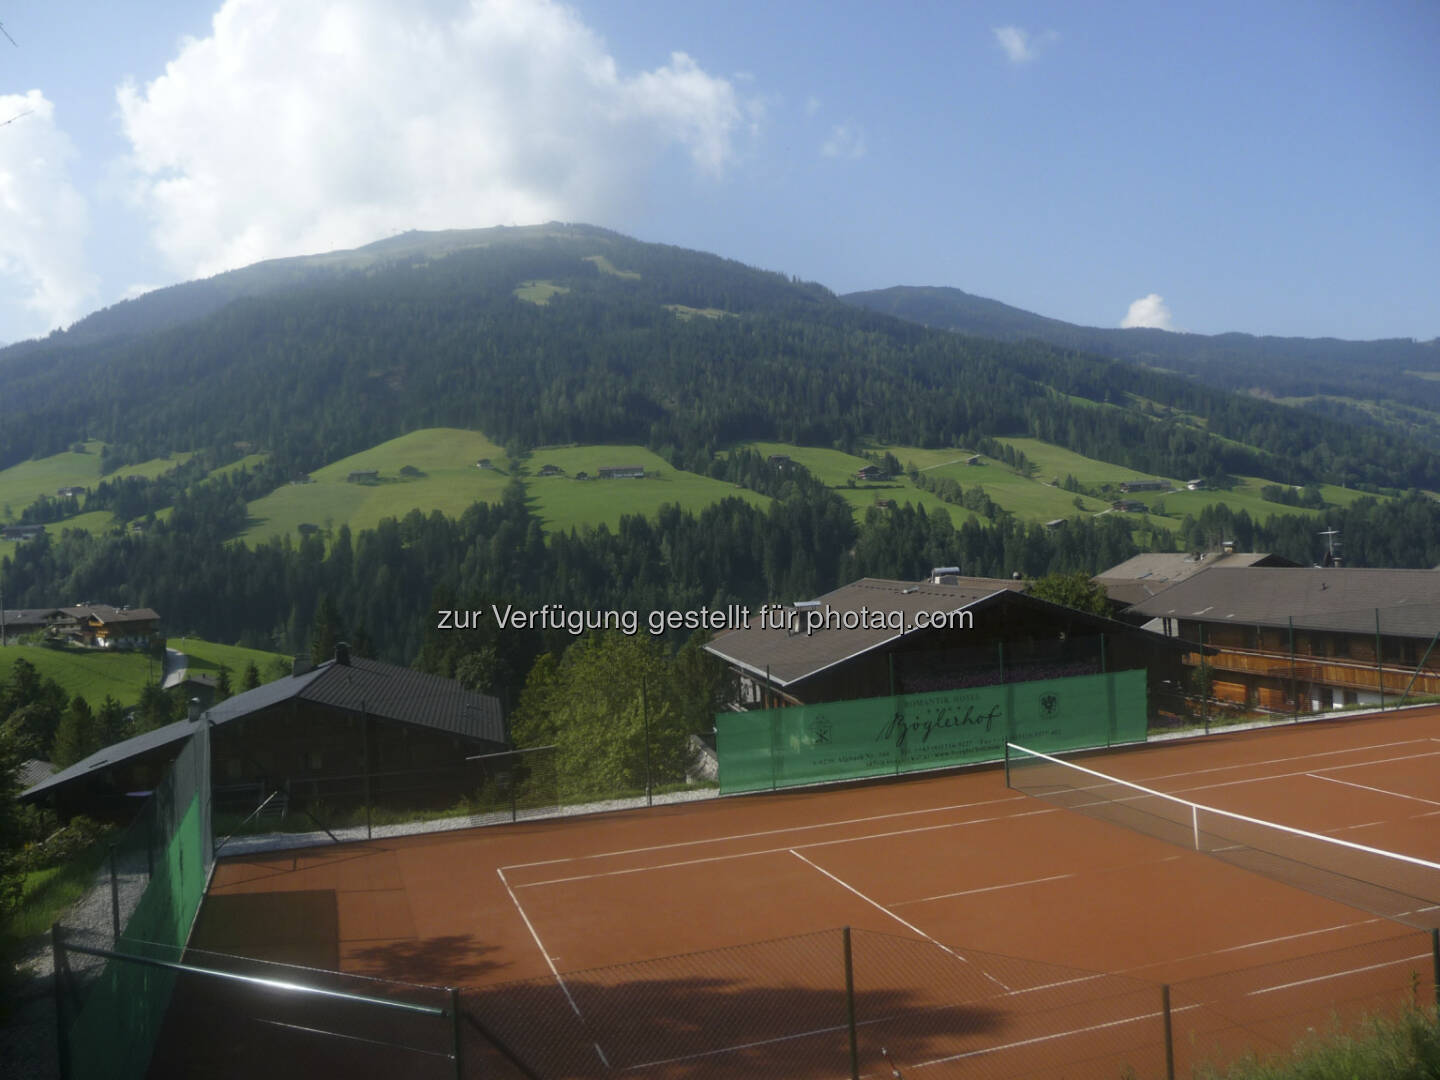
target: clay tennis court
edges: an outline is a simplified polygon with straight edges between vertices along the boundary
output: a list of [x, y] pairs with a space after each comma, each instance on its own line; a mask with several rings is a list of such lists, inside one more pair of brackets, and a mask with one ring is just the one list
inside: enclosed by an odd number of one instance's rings
[[[882, 1045], [908, 1076], [1116, 1075], [1128, 1064], [1141, 1076], [1165, 1075], [1161, 985], [1169, 983], [1174, 1058], [1179, 1069], [1211, 1055], [1284, 1049], [1299, 1034], [1362, 1010], [1435, 1001], [1428, 934], [1163, 841], [1007, 789], [999, 768], [495, 827], [220, 861], [191, 943], [197, 948], [464, 989], [468, 1010], [537, 1075], [842, 1076], [850, 1074], [842, 927], [853, 927], [850, 946], [861, 1074], [886, 1076]], [[1203, 804], [1440, 862], [1438, 709], [1322, 722], [1086, 755], [1084, 765]], [[1440, 881], [1418, 882], [1440, 901]], [[1416, 926], [1436, 913], [1415, 909]]]

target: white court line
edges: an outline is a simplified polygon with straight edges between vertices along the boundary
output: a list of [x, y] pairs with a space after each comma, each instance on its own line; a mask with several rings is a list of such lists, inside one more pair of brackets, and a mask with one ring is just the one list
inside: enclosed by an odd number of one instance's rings
[[909, 930], [937, 946], [948, 954], [974, 967], [983, 975], [1007, 992], [1013, 989], [999, 979], [971, 961], [966, 957], [940, 942], [832, 873], [812, 861], [792, 848], [790, 853], [852, 893], [856, 896], [896, 921]]
[[913, 904], [1003, 890], [1019, 887], [1068, 879], [1079, 876], [1075, 873], [1068, 873], [971, 889], [932, 896], [913, 900], [901, 901], [890, 905], [891, 908]]
[[1156, 967], [1256, 948], [1312, 936], [1331, 933], [1356, 927], [1378, 923], [1383, 921], [1377, 917], [1349, 923], [1339, 924], [1329, 927], [1279, 936], [1195, 954], [1190, 954], [1118, 970], [1115, 974], [1124, 975]]
[[901, 836], [907, 836], [927, 832], [1063, 812], [1058, 806], [1005, 815], [896, 830], [787, 846], [696, 858], [665, 863], [582, 874], [519, 884], [515, 888], [528, 888], [670, 869], [755, 856], [790, 852], [793, 848], [810, 849]]
[[1407, 964], [1422, 959], [1431, 959], [1431, 953], [1425, 952], [1399, 959], [1295, 981], [1248, 992], [1246, 996], [1257, 996], [1348, 976], [1377, 970], [1402, 964]]
[[1434, 806], [1440, 807], [1440, 802], [1358, 783], [1321, 775], [1317, 773], [1307, 773], [1306, 775], [1316, 779], [1366, 790], [1398, 798], [1407, 799]]
[[[1146, 782], [1175, 778], [1203, 775], [1209, 773], [1301, 761], [1311, 758], [1323, 757], [1410, 745], [1429, 741], [1440, 742], [1440, 739], [1430, 738], [1413, 739], [1327, 751], [1321, 751], [1275, 758], [1156, 775], [1146, 778]], [[1194, 745], [1181, 743], [1176, 745]]]
[[[500, 879], [555, 978], [576, 1016], [584, 1024], [584, 1018], [568, 987], [542, 942], [535, 928], [506, 879], [503, 869], [497, 868]], [[610, 1065], [597, 1040], [593, 1045], [604, 1067], [608, 1070]]]
[[755, 838], [856, 824], [864, 824], [882, 820], [985, 806], [1006, 802], [1026, 801], [1028, 797], [1021, 794], [1007, 797], [936, 807], [894, 812], [863, 817], [713, 837], [671, 842], [654, 845], [539, 861], [506, 865], [504, 869], [510, 870], [643, 853], [697, 845]]
[[[1038, 1044], [1046, 1042], [1113, 1028], [1141, 1021], [1161, 1019], [1163, 1012], [1157, 1011], [1051, 1034], [983, 1048], [905, 1066], [909, 1069], [918, 1069]], [[1203, 1007], [1197, 1004], [1170, 1009], [1172, 1015]]]
[[[1339, 765], [1327, 766], [1312, 770], [1301, 769], [1290, 772], [1276, 773], [1264, 776], [1178, 788], [1166, 794], [1192, 793], [1228, 787], [1269, 782], [1274, 780], [1313, 775], [1317, 773], [1363, 767], [1400, 761], [1412, 761], [1431, 756], [1440, 756], [1440, 751], [1428, 751], [1421, 754], [1407, 755]], [[1138, 782], [1130, 781], [1139, 786]]]

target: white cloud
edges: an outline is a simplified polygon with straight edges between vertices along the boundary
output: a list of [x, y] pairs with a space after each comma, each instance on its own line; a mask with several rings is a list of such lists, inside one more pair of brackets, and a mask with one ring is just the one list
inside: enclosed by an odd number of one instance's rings
[[154, 243], [178, 272], [203, 276], [266, 258], [360, 245], [400, 229], [466, 227], [563, 219], [605, 222], [639, 196], [639, 183], [662, 156], [679, 148], [702, 176], [721, 177], [738, 156], [737, 138], [760, 116], [760, 106], [741, 99], [730, 81], [710, 75], [682, 51], [654, 70], [626, 76], [574, 10], [551, 0], [452, 0], [402, 7], [380, 0], [334, 5], [312, 0], [225, 0], [204, 40], [185, 40], [163, 75], [141, 88], [121, 86], [118, 98], [139, 199], [151, 215]]
[[866, 155], [867, 147], [864, 132], [860, 127], [849, 124], [838, 124], [833, 127], [830, 135], [821, 146], [821, 153], [824, 157], [857, 159]]
[[1155, 328], [1172, 331], [1176, 329], [1173, 324], [1171, 312], [1161, 296], [1155, 293], [1151, 293], [1130, 303], [1127, 313], [1120, 323], [1121, 328], [1134, 328], [1138, 327]]
[[1015, 26], [994, 27], [992, 33], [1010, 61], [1015, 64], [1025, 64], [1037, 58], [1044, 49], [1058, 40], [1059, 34], [1052, 30], [1043, 33], [1037, 37], [1031, 35], [1029, 31]]
[[70, 181], [69, 164], [75, 153], [68, 136], [55, 124], [53, 104], [37, 89], [22, 95], [0, 95], [0, 119], [13, 121], [0, 128], [0, 281], [4, 281], [4, 306], [13, 308], [5, 321], [20, 334], [41, 334], [77, 320], [98, 285], [85, 260], [84, 244], [88, 229], [87, 202]]

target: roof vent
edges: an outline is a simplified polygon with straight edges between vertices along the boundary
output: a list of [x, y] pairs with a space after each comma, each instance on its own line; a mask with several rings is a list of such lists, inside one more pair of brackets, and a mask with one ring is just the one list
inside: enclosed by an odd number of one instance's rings
[[193, 697], [188, 701], [187, 714], [189, 722], [193, 723], [198, 722], [202, 714], [202, 705], [199, 697]]
[[335, 648], [335, 660], [339, 665], [348, 666], [350, 663], [350, 648], [347, 642], [337, 642]]
[[935, 584], [957, 584], [961, 569], [957, 566], [937, 567], [931, 570], [928, 583]]

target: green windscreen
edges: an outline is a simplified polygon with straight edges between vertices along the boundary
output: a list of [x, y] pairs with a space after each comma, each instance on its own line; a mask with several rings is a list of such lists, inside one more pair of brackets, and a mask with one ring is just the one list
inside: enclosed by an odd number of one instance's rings
[[[128, 954], [172, 961], [186, 942], [207, 885], [214, 854], [210, 818], [210, 764], [208, 727], [199, 723], [175, 763], [147, 801], [135, 821], [116, 839], [113, 857], [116, 895], [121, 899], [120, 937], [112, 946]], [[143, 1078], [171, 998], [175, 975], [170, 971], [111, 959], [88, 979], [76, 979], [76, 991], [65, 1003], [65, 1031], [68, 1076], [76, 1080], [105, 1077], [126, 1080]]]
[[1146, 733], [1146, 676], [1141, 670], [781, 708], [724, 714], [715, 718], [721, 794], [859, 778], [1003, 759], [1006, 739], [1049, 752], [1144, 741]]

